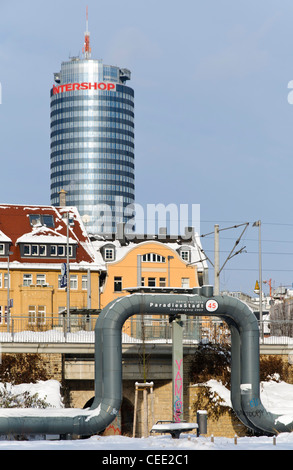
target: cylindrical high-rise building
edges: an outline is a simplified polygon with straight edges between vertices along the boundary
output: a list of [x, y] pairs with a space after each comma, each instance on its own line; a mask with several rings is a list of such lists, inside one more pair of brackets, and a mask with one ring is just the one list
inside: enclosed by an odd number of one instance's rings
[[104, 65], [102, 61], [91, 59], [88, 30], [85, 36], [84, 58], [75, 57], [61, 64], [60, 72], [54, 74], [55, 83], [51, 90], [51, 205], [59, 206], [59, 195], [61, 191], [66, 190], [66, 204], [77, 207], [89, 232], [96, 233], [116, 231], [116, 224], [127, 220], [124, 215], [124, 208], [134, 202], [134, 90], [125, 84], [130, 78], [130, 71], [116, 66]]

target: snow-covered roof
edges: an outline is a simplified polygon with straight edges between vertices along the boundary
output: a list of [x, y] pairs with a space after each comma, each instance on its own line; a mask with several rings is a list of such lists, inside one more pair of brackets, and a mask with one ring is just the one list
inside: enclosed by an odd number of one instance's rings
[[37, 257], [24, 260], [20, 251], [19, 244], [23, 243], [54, 244], [67, 244], [67, 212], [69, 215], [69, 243], [77, 247], [75, 260], [70, 260], [70, 264], [87, 264], [93, 268], [104, 270], [106, 266], [99, 253], [94, 250], [83, 223], [77, 208], [72, 206], [60, 207], [41, 205], [0, 204], [0, 220], [2, 232], [0, 230], [0, 242], [2, 233], [3, 241], [10, 241], [12, 254], [10, 257], [11, 266], [16, 262], [28, 264], [47, 264], [47, 266], [56, 263], [56, 259], [51, 259], [48, 257], [41, 259]]
[[165, 238], [140, 236], [135, 241], [129, 240], [121, 240], [114, 237], [110, 238], [99, 236], [92, 237], [92, 243], [95, 250], [100, 253], [106, 245], [112, 246], [116, 249], [115, 261], [109, 261], [109, 265], [112, 262], [116, 262], [121, 260], [132, 250], [138, 247], [139, 243], [141, 245], [152, 243], [157, 245], [160, 244], [165, 246], [176, 252], [179, 256], [179, 251], [185, 249], [189, 251], [190, 255], [186, 264], [191, 264], [197, 267], [198, 272], [201, 272], [208, 268], [207, 262], [201, 252], [201, 245], [199, 236], [195, 233], [191, 240], [187, 240], [178, 238], [173, 240], [172, 238]]
[[10, 244], [12, 240], [8, 237], [0, 230], [0, 242], [10, 242]]
[[[58, 243], [67, 243], [67, 237], [48, 227], [40, 226], [42, 227], [33, 227], [33, 230], [29, 232], [24, 234], [16, 240], [16, 245], [20, 243], [53, 243], [51, 244]], [[69, 237], [69, 244], [76, 244], [78, 240]]]

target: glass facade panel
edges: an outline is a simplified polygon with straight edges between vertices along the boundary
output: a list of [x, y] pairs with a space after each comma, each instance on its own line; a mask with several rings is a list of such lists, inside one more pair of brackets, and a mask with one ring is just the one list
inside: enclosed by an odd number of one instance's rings
[[133, 89], [125, 85], [125, 80], [130, 79], [130, 74], [114, 66], [104, 65], [101, 60], [74, 58], [61, 64], [61, 70], [58, 74], [58, 81], [51, 90], [51, 204], [59, 206], [59, 192], [65, 189], [67, 204], [77, 207], [89, 232], [95, 233], [116, 231], [116, 223], [125, 221], [124, 216], [117, 218], [117, 204], [120, 209], [135, 202], [134, 155], [134, 94]]

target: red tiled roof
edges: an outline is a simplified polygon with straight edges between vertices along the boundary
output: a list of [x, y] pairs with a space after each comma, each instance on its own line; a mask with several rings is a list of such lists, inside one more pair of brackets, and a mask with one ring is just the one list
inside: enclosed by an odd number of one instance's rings
[[[12, 243], [10, 250], [13, 254], [9, 256], [11, 262], [15, 261], [29, 263], [56, 263], [56, 259], [43, 258], [39, 257], [35, 258], [21, 258], [19, 246], [17, 242], [20, 238], [26, 235], [29, 239], [30, 236], [36, 237], [36, 242], [40, 236], [43, 244], [47, 238], [48, 242], [55, 236], [57, 244], [60, 236], [60, 243], [63, 243], [67, 236], [67, 230], [66, 219], [64, 217], [68, 211], [73, 216], [74, 224], [70, 226], [69, 233], [70, 243], [78, 243], [76, 258], [69, 261], [78, 263], [83, 262], [94, 263], [94, 258], [87, 249], [86, 245], [90, 243], [89, 239], [83, 225], [78, 212], [76, 208], [70, 207], [39, 206], [31, 205], [20, 205], [0, 204], [0, 241], [4, 239], [3, 235], [11, 239]], [[33, 214], [53, 215], [55, 227], [38, 226], [32, 227], [29, 216]], [[63, 258], [58, 258], [58, 262], [64, 262]]]

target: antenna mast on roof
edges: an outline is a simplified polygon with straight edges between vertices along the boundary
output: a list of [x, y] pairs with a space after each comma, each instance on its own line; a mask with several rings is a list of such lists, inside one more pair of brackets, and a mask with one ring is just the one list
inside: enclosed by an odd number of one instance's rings
[[86, 8], [86, 23], [85, 40], [83, 50], [84, 55], [86, 59], [89, 59], [91, 57], [90, 38], [90, 34], [88, 30], [88, 5]]

